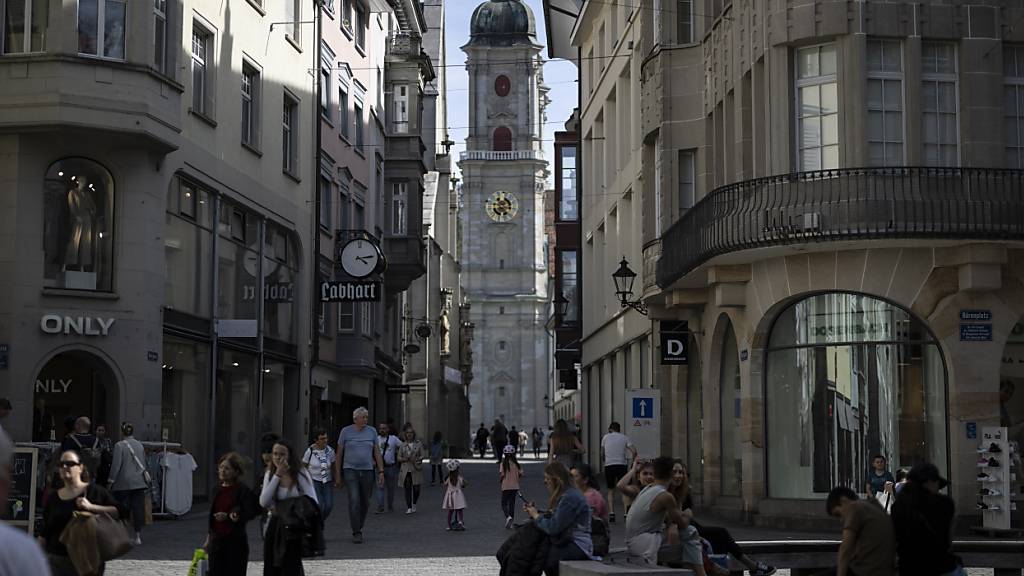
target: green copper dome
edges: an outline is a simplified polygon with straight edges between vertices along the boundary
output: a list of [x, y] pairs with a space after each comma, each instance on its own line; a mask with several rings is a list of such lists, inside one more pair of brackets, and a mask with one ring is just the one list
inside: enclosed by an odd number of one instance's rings
[[534, 16], [530, 8], [520, 0], [490, 0], [479, 5], [474, 12], [471, 20], [470, 45], [512, 46], [518, 44], [536, 44], [536, 29]]

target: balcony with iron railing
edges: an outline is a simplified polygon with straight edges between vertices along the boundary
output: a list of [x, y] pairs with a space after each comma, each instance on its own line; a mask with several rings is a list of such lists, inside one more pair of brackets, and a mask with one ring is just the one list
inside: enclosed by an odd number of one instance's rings
[[786, 174], [741, 182], [715, 189], [685, 213], [662, 236], [656, 275], [657, 285], [666, 288], [716, 256], [751, 249], [822, 242], [885, 239], [1024, 240], [1024, 170], [977, 168], [944, 168], [902, 167], [839, 169]]
[[465, 151], [460, 153], [460, 161], [475, 160], [510, 161], [515, 160], [533, 160], [544, 161], [544, 155], [542, 150], [519, 150], [503, 151], [481, 150], [474, 150], [470, 151]]

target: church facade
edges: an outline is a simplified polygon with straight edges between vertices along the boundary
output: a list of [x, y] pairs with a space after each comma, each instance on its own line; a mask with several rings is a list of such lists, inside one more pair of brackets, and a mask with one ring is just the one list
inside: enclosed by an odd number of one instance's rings
[[521, 0], [491, 0], [478, 6], [471, 20], [470, 42], [464, 46], [469, 74], [469, 135], [459, 163], [463, 176], [462, 246], [465, 293], [471, 305], [471, 321], [474, 325], [472, 383], [470, 387], [471, 416], [474, 423], [502, 420], [506, 425], [528, 430], [549, 425], [547, 398], [551, 339], [545, 330], [551, 300], [548, 294], [543, 201], [548, 165], [541, 146], [547, 96], [533, 13]]

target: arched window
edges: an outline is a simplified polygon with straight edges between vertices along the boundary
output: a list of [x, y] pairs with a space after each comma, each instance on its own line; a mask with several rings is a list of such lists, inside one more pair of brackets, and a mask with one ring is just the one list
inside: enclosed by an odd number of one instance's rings
[[771, 330], [767, 355], [765, 401], [768, 454], [768, 494], [775, 498], [821, 498], [835, 485], [847, 486], [860, 493], [865, 492], [873, 454], [886, 456], [889, 472], [923, 461], [933, 462], [941, 471], [947, 468], [946, 367], [934, 337], [925, 324], [904, 309], [866, 295], [846, 293], [827, 293], [800, 300], [781, 312]]
[[114, 224], [113, 220], [114, 184], [110, 173], [100, 164], [84, 158], [69, 158], [53, 163], [46, 172], [44, 184], [44, 216], [43, 229], [45, 286], [56, 288], [105, 291], [112, 291]]
[[502, 126], [495, 129], [493, 133], [493, 151], [512, 151], [512, 137], [511, 130], [507, 127]]

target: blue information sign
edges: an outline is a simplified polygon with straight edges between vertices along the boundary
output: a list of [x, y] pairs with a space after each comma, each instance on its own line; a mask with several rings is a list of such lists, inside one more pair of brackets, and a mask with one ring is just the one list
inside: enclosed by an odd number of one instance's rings
[[993, 331], [992, 324], [962, 324], [960, 326], [960, 341], [981, 342], [993, 340]]
[[966, 435], [968, 439], [977, 439], [977, 422], [966, 422]]
[[636, 419], [638, 418], [649, 419], [654, 417], [653, 411], [654, 407], [654, 399], [649, 397], [634, 397], [632, 404], [632, 418]]
[[965, 310], [960, 310], [960, 320], [963, 322], [987, 322], [992, 320], [992, 315], [991, 310]]

